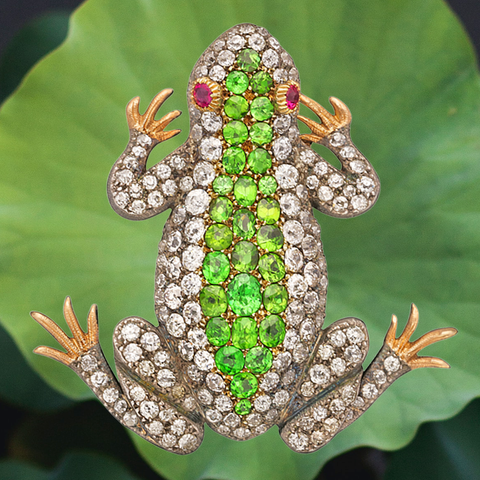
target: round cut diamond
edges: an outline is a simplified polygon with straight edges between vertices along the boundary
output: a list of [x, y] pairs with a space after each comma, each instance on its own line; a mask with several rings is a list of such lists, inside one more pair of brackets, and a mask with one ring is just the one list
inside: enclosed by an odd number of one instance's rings
[[210, 197], [206, 191], [202, 189], [196, 189], [189, 192], [185, 200], [185, 207], [187, 211], [194, 215], [199, 215], [206, 211], [210, 203]]
[[212, 112], [207, 111], [203, 113], [202, 118], [202, 124], [205, 129], [209, 132], [214, 133], [221, 129], [223, 123], [222, 118], [218, 115]]
[[164, 388], [168, 388], [172, 387], [175, 383], [175, 376], [173, 372], [171, 370], [167, 369], [162, 369], [158, 372], [157, 377], [157, 382], [160, 387]]
[[300, 271], [303, 265], [303, 256], [300, 250], [296, 247], [292, 247], [285, 251], [285, 265], [291, 270], [295, 272]]
[[[291, 152], [292, 150], [292, 146], [290, 140], [286, 137], [282, 136], [275, 140], [273, 145], [273, 149], [275, 157], [279, 160], [286, 160]], [[298, 171], [297, 173], [297, 180], [298, 178]], [[292, 188], [290, 187], [284, 187], [287, 188]], [[291, 167], [294, 168], [296, 167]], [[277, 180], [278, 182], [278, 177]], [[296, 185], [296, 180], [295, 183]]]
[[280, 198], [280, 203], [281, 209], [283, 213], [290, 216], [294, 216], [299, 213], [300, 209], [300, 201], [297, 196], [291, 193], [287, 193]]
[[217, 138], [213, 137], [207, 137], [202, 140], [200, 146], [200, 152], [203, 158], [211, 161], [220, 159], [222, 152], [222, 145], [221, 141]]
[[182, 316], [178, 314], [174, 313], [170, 315], [170, 316], [167, 322], [167, 331], [174, 337], [178, 338], [182, 336], [186, 328], [184, 320]]
[[214, 360], [212, 354], [204, 350], [200, 350], [195, 354], [194, 361], [195, 363], [200, 370], [205, 371], [210, 371], [214, 366]]
[[308, 289], [308, 285], [303, 276], [299, 274], [293, 274], [289, 279], [287, 283], [288, 293], [295, 298], [303, 298]]
[[263, 64], [268, 68], [273, 68], [278, 65], [279, 58], [277, 53], [273, 50], [269, 49], [264, 52], [264, 53], [262, 57]]
[[136, 325], [132, 323], [128, 323], [123, 327], [121, 331], [123, 338], [127, 341], [132, 342], [136, 340], [139, 336], [140, 332], [140, 328]]
[[201, 162], [195, 166], [193, 177], [195, 182], [201, 186], [208, 186], [214, 180], [215, 176], [215, 172], [213, 167], [211, 163], [205, 162]]
[[182, 261], [183, 265], [187, 270], [192, 271], [196, 270], [202, 266], [203, 260], [205, 255], [203, 250], [200, 246], [196, 245], [190, 245], [182, 252]]
[[304, 235], [304, 230], [302, 226], [298, 221], [294, 220], [290, 220], [284, 223], [283, 229], [283, 233], [286, 241], [291, 244], [296, 245], [300, 244], [303, 239]]

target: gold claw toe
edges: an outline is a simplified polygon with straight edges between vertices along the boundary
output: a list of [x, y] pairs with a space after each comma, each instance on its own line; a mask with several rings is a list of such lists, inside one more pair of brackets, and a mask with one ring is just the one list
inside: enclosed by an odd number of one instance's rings
[[41, 346], [35, 348], [33, 352], [56, 360], [68, 366], [82, 354], [98, 343], [98, 330], [97, 309], [96, 305], [92, 305], [88, 317], [88, 328], [87, 333], [84, 333], [73, 310], [70, 297], [66, 297], [63, 310], [65, 319], [72, 333], [73, 337], [68, 337], [60, 327], [55, 322], [45, 315], [39, 312], [31, 312], [32, 318], [36, 321], [52, 335], [66, 351], [65, 353], [51, 347]]
[[127, 121], [130, 129], [134, 129], [140, 132], [144, 133], [160, 142], [162, 142], [178, 134], [182, 131], [178, 129], [165, 132], [164, 129], [175, 119], [182, 114], [179, 110], [172, 111], [164, 116], [159, 120], [155, 121], [155, 115], [166, 99], [172, 95], [174, 89], [164, 89], [156, 95], [142, 116], [139, 112], [140, 97], [136, 97], [129, 102], [126, 109]]
[[406, 326], [400, 337], [396, 338], [396, 332], [398, 321], [396, 316], [392, 314], [392, 319], [391, 324], [385, 338], [385, 343], [390, 346], [395, 353], [413, 369], [429, 367], [442, 368], [450, 368], [449, 364], [440, 358], [434, 357], [420, 357], [417, 355], [421, 350], [427, 346], [437, 342], [454, 336], [458, 331], [454, 328], [444, 328], [436, 329], [425, 334], [415, 341], [410, 343], [410, 337], [414, 332], [418, 324], [419, 314], [417, 307], [412, 304], [408, 321]]

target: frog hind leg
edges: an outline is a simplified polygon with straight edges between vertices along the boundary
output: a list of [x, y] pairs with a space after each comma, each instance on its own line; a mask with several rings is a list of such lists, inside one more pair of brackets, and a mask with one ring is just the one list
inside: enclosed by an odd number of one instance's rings
[[279, 425], [281, 437], [290, 448], [298, 452], [307, 453], [315, 451], [330, 441], [342, 428], [343, 424], [349, 420], [352, 414], [351, 408], [359, 392], [362, 376], [362, 364], [368, 351], [369, 343], [367, 329], [361, 320], [354, 318], [346, 318], [337, 321], [325, 329], [312, 355], [308, 368], [300, 380], [296, 396], [282, 415], [282, 420]]
[[203, 439], [203, 419], [199, 405], [191, 393], [168, 345], [160, 330], [142, 318], [130, 317], [121, 321], [117, 326], [114, 333], [115, 362], [120, 383], [145, 430], [144, 438], [165, 449], [178, 454], [190, 453], [198, 448]]

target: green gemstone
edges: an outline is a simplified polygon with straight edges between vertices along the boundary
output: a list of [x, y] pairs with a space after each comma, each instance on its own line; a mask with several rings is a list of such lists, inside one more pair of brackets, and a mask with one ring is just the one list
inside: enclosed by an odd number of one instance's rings
[[225, 141], [231, 145], [237, 145], [242, 143], [246, 141], [248, 137], [248, 130], [247, 126], [243, 123], [235, 120], [228, 123], [223, 129], [223, 134]]
[[248, 77], [245, 73], [238, 71], [233, 71], [228, 74], [226, 81], [226, 86], [228, 90], [235, 94], [241, 94], [245, 92], [248, 87], [249, 83]]
[[[229, 176], [225, 175], [221, 175], [217, 177], [216, 177], [213, 183], [213, 191], [220, 195], [224, 195], [232, 191], [233, 187], [233, 181]], [[237, 147], [233, 147], [231, 148], [235, 148]]]
[[237, 63], [241, 69], [245, 72], [252, 72], [257, 69], [259, 65], [261, 60], [259, 54], [255, 50], [251, 49], [245, 49], [241, 51], [237, 57]]
[[275, 251], [279, 249], [283, 246], [284, 238], [283, 234], [279, 228], [275, 226], [268, 225], [264, 225], [258, 230], [257, 235], [257, 240], [258, 244], [261, 248], [271, 252]]
[[[259, 122], [254, 124], [250, 129], [250, 137], [253, 143], [257, 145], [262, 145], [271, 142], [273, 134], [272, 129], [268, 124], [263, 122]], [[223, 130], [225, 131], [226, 126]]]
[[248, 164], [252, 172], [258, 174], [262, 174], [266, 172], [272, 165], [271, 156], [265, 149], [261, 148], [257, 148], [257, 149], [251, 152], [248, 157]]
[[250, 413], [252, 408], [252, 404], [249, 400], [243, 399], [238, 402], [235, 406], [235, 412], [239, 415], [246, 415]]
[[231, 244], [233, 236], [231, 229], [226, 225], [216, 223], [218, 224], [211, 225], [207, 230], [205, 234], [205, 242], [207, 246], [213, 250], [223, 250], [229, 247]]
[[244, 97], [235, 95], [229, 98], [228, 98], [224, 105], [224, 111], [227, 116], [236, 120], [243, 118], [248, 111], [249, 106], [247, 101]]
[[[288, 301], [288, 294], [286, 288], [283, 286], [275, 283], [275, 284], [270, 285], [264, 290], [263, 295], [263, 303], [266, 310], [271, 313], [281, 313], [286, 309]], [[228, 297], [228, 291], [227, 293], [227, 299]]]
[[211, 317], [220, 315], [226, 311], [227, 307], [227, 298], [224, 290], [221, 286], [215, 285], [208, 285], [201, 290], [199, 298], [201, 307], [203, 312], [205, 316]]
[[278, 254], [270, 253], [262, 256], [259, 261], [258, 267], [261, 274], [264, 279], [272, 283], [277, 282], [282, 279], [285, 275], [285, 267], [283, 261]]
[[218, 252], [211, 252], [206, 255], [204, 260], [202, 269], [205, 279], [211, 284], [220, 284], [226, 280], [230, 272], [230, 263], [228, 257], [224, 253]]
[[232, 341], [233, 345], [241, 349], [248, 349], [255, 346], [257, 342], [258, 331], [256, 322], [253, 318], [249, 317], [237, 317], [233, 323], [232, 328]]
[[260, 179], [258, 183], [259, 189], [263, 194], [267, 195], [271, 195], [275, 192], [277, 188], [277, 184], [276, 179], [272, 176], [265, 176]]
[[[237, 147], [230, 147], [224, 152], [223, 157], [223, 165], [227, 173], [232, 174], [237, 174], [241, 173], [245, 166], [245, 153], [241, 148]], [[230, 179], [232, 183], [234, 182]], [[231, 187], [229, 191], [231, 191]], [[215, 180], [214, 185], [215, 187]]]
[[247, 352], [245, 360], [245, 367], [253, 373], [257, 374], [261, 374], [267, 372], [271, 368], [273, 360], [273, 356], [271, 351], [267, 348], [259, 346], [252, 348]]
[[220, 196], [215, 199], [211, 202], [209, 211], [211, 219], [217, 222], [223, 222], [230, 218], [232, 214], [233, 210], [233, 205], [231, 201], [226, 197]]
[[236, 235], [247, 239], [252, 238], [255, 234], [255, 217], [253, 213], [246, 209], [241, 209], [234, 213], [233, 220], [233, 231]]
[[259, 256], [257, 247], [249, 241], [239, 241], [235, 246], [232, 252], [231, 257], [231, 261], [234, 268], [240, 272], [248, 272], [254, 270], [258, 262]]
[[237, 348], [233, 346], [225, 346], [220, 348], [215, 355], [215, 362], [218, 369], [222, 372], [226, 374], [233, 375], [241, 371], [244, 365], [244, 357], [242, 351]]
[[271, 77], [268, 73], [263, 71], [259, 71], [252, 77], [250, 82], [253, 92], [260, 94], [264, 94], [268, 92], [271, 88], [273, 84], [273, 81]]
[[252, 102], [250, 106], [250, 111], [253, 117], [258, 121], [262, 121], [270, 119], [272, 116], [274, 111], [274, 107], [270, 100], [266, 97], [256, 97]]
[[270, 347], [274, 347], [279, 345], [283, 342], [285, 335], [286, 330], [284, 322], [280, 316], [276, 315], [269, 315], [260, 323], [259, 330], [259, 336], [260, 340], [265, 346]]
[[271, 198], [263, 198], [258, 202], [257, 207], [257, 214], [258, 218], [268, 224], [274, 224], [280, 217], [280, 207], [279, 203], [275, 200]]
[[250, 274], [241, 273], [236, 275], [227, 288], [227, 295], [228, 303], [235, 314], [243, 316], [248, 316], [257, 312], [261, 305], [262, 301], [262, 297], [260, 291], [260, 284], [258, 280]]
[[231, 381], [230, 386], [230, 390], [233, 395], [238, 398], [246, 398], [250, 397], [255, 394], [258, 388], [258, 381], [255, 376], [251, 373], [247, 372], [241, 372], [234, 376]]
[[206, 326], [205, 331], [207, 337], [210, 343], [215, 346], [222, 346], [226, 344], [230, 338], [230, 328], [227, 322], [224, 318], [220, 317], [215, 317], [210, 319]]
[[240, 176], [235, 183], [234, 188], [234, 193], [237, 203], [243, 206], [250, 206], [255, 202], [257, 193], [257, 187], [255, 182], [252, 177], [246, 176]]

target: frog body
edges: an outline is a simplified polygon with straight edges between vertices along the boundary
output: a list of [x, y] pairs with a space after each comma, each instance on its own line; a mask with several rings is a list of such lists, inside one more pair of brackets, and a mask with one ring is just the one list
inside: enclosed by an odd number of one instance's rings
[[[357, 216], [373, 206], [381, 189], [375, 170], [350, 140], [350, 111], [339, 99], [331, 98], [335, 116], [301, 93], [299, 75], [291, 57], [265, 29], [246, 23], [226, 31], [206, 49], [192, 71], [187, 90], [191, 134], [183, 145], [147, 171], [147, 159], [154, 146], [180, 132], [163, 130], [181, 112], [175, 111], [156, 121], [155, 113], [173, 91], [165, 89], [156, 96], [143, 116], [138, 111], [139, 97], [126, 107], [131, 141], [112, 169], [108, 181], [108, 196], [113, 209], [123, 217], [140, 221], [172, 208], [160, 242], [155, 277], [155, 308], [159, 327], [135, 316], [122, 320], [115, 330], [114, 341], [118, 382], [106, 363], [95, 335], [95, 309], [89, 313], [89, 334], [82, 333], [67, 297], [64, 316], [79, 341], [67, 343], [44, 315], [35, 312], [32, 316], [62, 341], [68, 353], [64, 355], [48, 347], [38, 347], [37, 352], [64, 362], [79, 374], [109, 410], [123, 424], [162, 448], [182, 454], [196, 450], [202, 441], [204, 422], [221, 435], [237, 440], [248, 440], [277, 424], [284, 441], [297, 452], [312, 452], [327, 443], [332, 437], [361, 415], [396, 378], [418, 366], [448, 366], [438, 358], [422, 364], [407, 336], [397, 341], [392, 326], [381, 351], [365, 373], [361, 367], [368, 349], [368, 333], [361, 319], [344, 318], [323, 329], [328, 275], [318, 226], [311, 208], [342, 219]], [[342, 163], [341, 171], [330, 165], [310, 147], [313, 141], [330, 149]], [[320, 124], [298, 114], [302, 102], [321, 118]], [[454, 329], [441, 329], [428, 334], [431, 342], [453, 335]], [[297, 118], [307, 124], [313, 133], [300, 136]], [[418, 316], [413, 306], [409, 326], [414, 325]]]

